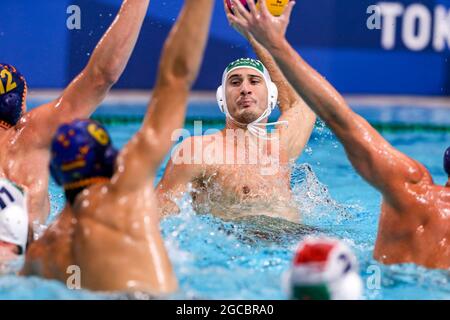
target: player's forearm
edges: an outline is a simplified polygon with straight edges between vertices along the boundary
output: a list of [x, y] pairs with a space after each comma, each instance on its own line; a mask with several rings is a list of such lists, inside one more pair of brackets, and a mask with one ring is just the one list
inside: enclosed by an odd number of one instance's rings
[[152, 101], [152, 105], [144, 122], [144, 128], [150, 128], [161, 138], [160, 143], [165, 154], [173, 142], [169, 140], [174, 130], [183, 126], [189, 91], [198, 74], [206, 45], [214, 0], [185, 0], [184, 7], [163, 48], [156, 86]]
[[199, 69], [207, 39], [214, 0], [185, 0], [183, 8], [166, 42], [162, 53], [157, 82], [142, 127], [132, 140], [126, 146], [119, 157], [123, 164], [128, 166], [133, 163], [138, 164], [142, 173], [137, 177], [128, 169], [120, 174], [121, 181], [116, 184], [120, 185], [138, 185], [146, 182], [148, 177], [152, 177], [174, 142], [173, 137], [174, 131], [183, 126], [190, 87], [195, 79]]
[[149, 4], [149, 0], [124, 0], [119, 12], [111, 25], [97, 45], [87, 66], [87, 70], [92, 72], [97, 77], [101, 77], [103, 82], [108, 83], [115, 83], [119, 79], [125, 68], [131, 55], [137, 41]]
[[178, 206], [173, 202], [168, 202], [166, 203], [160, 207], [160, 214], [159, 218], [162, 219], [166, 217], [180, 213], [180, 210]]
[[165, 44], [161, 57], [160, 67], [158, 75], [157, 84], [164, 84], [168, 81], [174, 80], [184, 82], [189, 88], [196, 79], [201, 63], [203, 54], [206, 44], [212, 12], [214, 0], [185, 0], [184, 7], [177, 22], [173, 28]]
[[301, 99], [293, 89], [285, 77], [272, 56], [266, 48], [265, 48], [251, 36], [249, 36], [248, 40], [252, 47], [254, 51], [258, 57], [268, 70], [273, 82], [277, 85], [278, 90], [279, 94], [279, 105], [281, 112], [283, 112], [291, 108], [297, 101]]
[[342, 143], [353, 166], [363, 178], [383, 193], [389, 191], [392, 184], [389, 180], [394, 172], [400, 177], [408, 177], [411, 166], [410, 161], [399, 161], [399, 153], [363, 118], [352, 111], [343, 98], [325, 79], [305, 62], [285, 40], [278, 45], [272, 46], [269, 50], [292, 85], [319, 117], [321, 117], [333, 131]]
[[168, 191], [161, 191], [157, 189], [158, 201], [158, 206], [160, 215], [158, 216], [161, 218], [175, 214], [179, 213], [180, 211], [179, 207], [177, 205], [174, 201], [174, 200], [170, 198], [169, 193]]
[[352, 126], [357, 125], [357, 119], [354, 115], [353, 111], [349, 108], [344, 99], [329, 82], [303, 60], [293, 48], [289, 44], [285, 39], [267, 48], [271, 52], [277, 63], [292, 86], [314, 112], [328, 124], [335, 133], [339, 135], [340, 132], [346, 131]]
[[[303, 60], [291, 46], [284, 40], [268, 48], [274, 57], [283, 72], [294, 88], [318, 116], [322, 118], [333, 131], [344, 146], [348, 156], [353, 165], [362, 176], [372, 184], [379, 185], [378, 181], [378, 177], [374, 176], [370, 166], [375, 167], [382, 167], [378, 164], [391, 156], [391, 148], [381, 135], [374, 129], [370, 125], [367, 121], [352, 111], [345, 101], [343, 97], [335, 90], [333, 86]], [[384, 153], [378, 152], [378, 149], [385, 149]], [[374, 154], [379, 154], [375, 158]]]

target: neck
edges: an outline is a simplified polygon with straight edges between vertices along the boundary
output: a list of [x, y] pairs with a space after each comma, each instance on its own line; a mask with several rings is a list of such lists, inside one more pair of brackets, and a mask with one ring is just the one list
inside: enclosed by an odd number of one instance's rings
[[450, 178], [449, 176], [447, 183], [446, 182], [446, 187], [450, 187]]
[[247, 125], [245, 124], [241, 124], [233, 121], [228, 118], [226, 118], [226, 122], [225, 129], [235, 130], [240, 129], [246, 131], [248, 131]]
[[[251, 123], [249, 123], [247, 124], [238, 122], [237, 120], [231, 119], [228, 117], [226, 117], [226, 129], [239, 129], [248, 130], [247, 125]], [[268, 122], [268, 119], [266, 118], [258, 122], [259, 124], [263, 124]]]

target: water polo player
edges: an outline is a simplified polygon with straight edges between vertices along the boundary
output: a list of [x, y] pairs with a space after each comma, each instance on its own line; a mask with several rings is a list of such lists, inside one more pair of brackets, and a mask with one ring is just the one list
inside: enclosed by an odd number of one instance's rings
[[7, 64], [0, 64], [0, 142], [2, 149], [0, 156], [0, 177], [6, 178], [26, 189], [28, 196], [28, 208], [30, 216], [30, 223], [36, 221], [44, 223], [50, 211], [50, 205], [48, 191], [48, 180], [49, 174], [48, 167], [49, 151], [51, 140], [57, 128], [63, 123], [78, 118], [84, 118], [89, 117], [103, 99], [113, 84], [118, 80], [124, 69], [133, 50], [149, 4], [149, 0], [129, 0], [124, 2], [116, 19], [99, 43], [92, 55], [86, 67], [64, 91], [58, 99], [27, 112], [26, 105], [27, 86], [24, 78], [15, 67]]
[[46, 278], [57, 279], [66, 283], [68, 266], [76, 265], [81, 269], [81, 287], [93, 290], [108, 291], [143, 291], [155, 294], [169, 293], [176, 289], [177, 283], [159, 229], [159, 212], [152, 184], [159, 166], [172, 145], [171, 136], [174, 131], [183, 126], [190, 89], [197, 76], [201, 64], [214, 4], [212, 0], [186, 0], [183, 9], [167, 40], [162, 53], [157, 81], [142, 127], [118, 154], [106, 130], [99, 124], [90, 120], [76, 120], [59, 128], [52, 142], [50, 162], [52, 176], [65, 190], [67, 204], [56, 223], [50, 226], [42, 237], [30, 245], [23, 273], [39, 275]]
[[[284, 37], [284, 31], [289, 21], [290, 10], [279, 18], [272, 17], [263, 2], [262, 9], [258, 13], [253, 3], [249, 1], [250, 13], [237, 1], [233, 1], [241, 15], [231, 17], [232, 23], [249, 32], [263, 45], [268, 49], [287, 78], [296, 90], [318, 115], [322, 119], [326, 122], [342, 143], [352, 164], [360, 175], [383, 195], [378, 234], [374, 252], [375, 259], [387, 264], [402, 263], [415, 263], [426, 267], [446, 269], [450, 267], [450, 177], [445, 186], [435, 184], [429, 171], [421, 164], [392, 147], [367, 121], [352, 111], [343, 98], [331, 85], [301, 58]], [[450, 176], [450, 152], [448, 148], [444, 156], [444, 170]]]
[[[193, 187], [192, 195], [197, 213], [210, 213], [226, 219], [230, 219], [253, 215], [263, 215], [281, 218], [296, 222], [300, 221], [300, 211], [292, 198], [290, 186], [290, 170], [289, 163], [299, 157], [311, 134], [315, 121], [315, 115], [289, 85], [270, 55], [265, 49], [246, 33], [241, 33], [250, 42], [260, 61], [248, 58], [236, 60], [228, 65], [223, 74], [221, 86], [217, 89], [217, 102], [226, 119], [226, 128], [213, 134], [193, 137], [184, 140], [173, 155], [167, 166], [163, 177], [157, 188], [163, 214], [173, 213], [179, 211], [173, 200], [188, 190], [189, 182]], [[281, 115], [277, 122], [268, 123], [268, 118], [278, 103]], [[268, 133], [267, 126], [277, 127], [275, 134]]]

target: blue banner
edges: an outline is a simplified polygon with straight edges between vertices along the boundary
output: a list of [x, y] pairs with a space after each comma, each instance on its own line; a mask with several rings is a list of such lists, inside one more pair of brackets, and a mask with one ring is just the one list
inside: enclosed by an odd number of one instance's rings
[[[443, 96], [450, 94], [450, 65], [448, 60], [450, 44], [450, 0], [420, 1], [317, 0], [298, 0], [292, 16], [288, 34], [288, 38], [301, 55], [324, 75], [343, 93], [364, 94], [406, 94]], [[17, 0], [2, 2], [2, 16], [0, 20], [0, 62], [15, 64], [27, 78], [31, 89], [48, 88], [63, 88], [82, 70], [97, 42], [113, 20], [121, 4], [120, 0]], [[124, 74], [115, 88], [124, 89], [150, 89], [154, 84], [162, 45], [181, 8], [182, 0], [157, 1], [153, 0], [136, 48]], [[229, 27], [224, 14], [221, 0], [217, 0], [210, 37], [201, 72], [195, 86], [195, 90], [215, 90], [219, 83], [224, 67], [235, 58], [253, 55], [252, 50], [240, 35]], [[73, 14], [77, 13], [77, 7], [80, 15], [79, 26], [73, 20]]]

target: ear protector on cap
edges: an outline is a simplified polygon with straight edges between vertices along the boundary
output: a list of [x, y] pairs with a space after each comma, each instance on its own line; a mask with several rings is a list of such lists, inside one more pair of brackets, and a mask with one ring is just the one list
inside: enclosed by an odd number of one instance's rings
[[450, 176], [450, 147], [448, 147], [444, 154], [444, 169], [448, 176]]
[[[228, 65], [223, 74], [221, 86], [217, 89], [216, 94], [217, 102], [221, 111], [228, 119], [236, 124], [247, 127], [248, 131], [256, 136], [266, 140], [270, 140], [277, 139], [277, 137], [268, 135], [266, 127], [277, 125], [286, 125], [289, 123], [285, 120], [274, 122], [268, 122], [264, 123], [263, 120], [268, 119], [271, 113], [278, 103], [278, 90], [276, 85], [272, 81], [269, 73], [261, 61], [249, 58], [243, 58], [232, 62]], [[250, 123], [243, 124], [234, 119], [229, 112], [226, 99], [225, 89], [228, 75], [235, 69], [248, 68], [252, 69], [263, 77], [265, 83], [268, 91], [268, 99], [266, 108], [262, 114], [255, 120]]]

